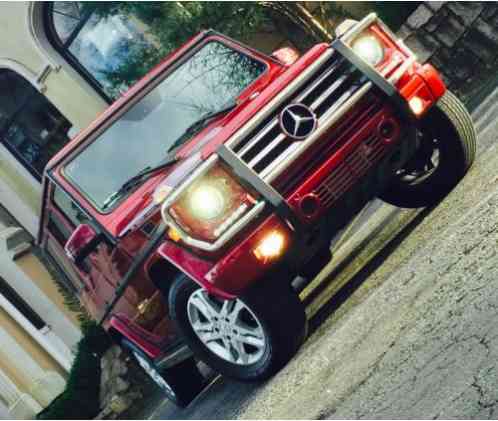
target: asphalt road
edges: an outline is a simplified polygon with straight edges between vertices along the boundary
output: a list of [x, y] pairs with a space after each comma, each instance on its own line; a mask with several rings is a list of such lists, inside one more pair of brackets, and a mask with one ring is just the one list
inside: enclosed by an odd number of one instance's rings
[[[219, 377], [186, 409], [180, 411], [166, 400], [154, 405], [143, 415], [154, 419], [307, 418], [496, 418], [498, 402], [498, 256], [498, 122], [494, 118], [498, 113], [496, 92], [473, 113], [479, 130], [477, 161], [469, 173], [456, 189], [435, 209], [420, 211], [396, 210], [384, 207], [380, 217], [375, 212], [355, 234], [344, 250], [353, 258], [337, 257], [344, 260], [339, 272], [334, 261], [318, 277], [325, 290], [311, 320], [312, 333], [296, 357], [276, 376], [264, 384], [243, 384]], [[337, 284], [344, 285], [331, 300], [327, 297], [338, 289]]]

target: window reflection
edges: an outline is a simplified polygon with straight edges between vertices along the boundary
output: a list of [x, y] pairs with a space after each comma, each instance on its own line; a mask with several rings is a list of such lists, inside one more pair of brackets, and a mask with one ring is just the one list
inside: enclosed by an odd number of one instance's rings
[[48, 162], [69, 140], [67, 133], [71, 126], [67, 119], [41, 94], [27, 81], [13, 71], [3, 70], [0, 73], [0, 92], [2, 92], [2, 98], [0, 102], [0, 142], [12, 152], [16, 157], [36, 178], [40, 179], [44, 168]]
[[163, 80], [159, 85], [136, 104], [70, 163], [65, 167], [65, 173], [89, 198], [99, 208], [128, 179], [148, 166], [156, 165], [168, 152], [192, 138], [192, 133], [185, 132], [193, 123], [206, 114], [216, 111], [235, 101], [242, 91], [266, 70], [266, 65], [219, 42], [209, 42]]
[[110, 99], [115, 99], [125, 90], [136, 81], [136, 76], [126, 76], [126, 64], [131, 63], [145, 51], [150, 52], [154, 56], [154, 50], [158, 51], [159, 47], [156, 40], [147, 34], [147, 28], [141, 21], [133, 16], [126, 16], [119, 13], [103, 17], [92, 10], [92, 6], [77, 2], [54, 2], [52, 7], [49, 19], [52, 25], [53, 35], [58, 46], [70, 60], [72, 64], [94, 83], [103, 94]]

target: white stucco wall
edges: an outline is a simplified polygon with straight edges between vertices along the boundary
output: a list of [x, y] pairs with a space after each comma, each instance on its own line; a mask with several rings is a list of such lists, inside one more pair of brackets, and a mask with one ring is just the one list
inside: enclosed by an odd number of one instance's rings
[[[23, 299], [28, 302], [35, 312], [39, 314], [57, 336], [65, 345], [68, 349], [73, 349], [78, 341], [81, 337], [81, 332], [72, 322], [43, 292], [15, 263], [12, 258], [12, 252], [7, 249], [6, 241], [10, 234], [13, 228], [0, 229], [0, 276], [7, 281]], [[63, 349], [61, 352], [67, 352]]]

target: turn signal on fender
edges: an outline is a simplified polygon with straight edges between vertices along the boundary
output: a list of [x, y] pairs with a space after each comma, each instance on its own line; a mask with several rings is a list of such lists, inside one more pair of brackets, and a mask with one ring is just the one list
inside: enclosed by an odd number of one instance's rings
[[260, 242], [253, 252], [256, 257], [260, 260], [266, 263], [277, 258], [281, 256], [285, 248], [286, 244], [286, 237], [280, 232], [275, 230], [268, 233]]

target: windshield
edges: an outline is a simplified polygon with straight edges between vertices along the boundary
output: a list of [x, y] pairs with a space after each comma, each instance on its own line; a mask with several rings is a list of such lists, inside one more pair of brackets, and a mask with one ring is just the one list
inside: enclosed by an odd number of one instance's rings
[[202, 117], [209, 113], [215, 112], [233, 102], [243, 90], [266, 70], [265, 64], [215, 41], [208, 43], [169, 75], [156, 87], [129, 110], [68, 164], [64, 169], [65, 176], [100, 210], [108, 197], [115, 193], [124, 182], [145, 168], [159, 163], [171, 149], [179, 145], [179, 140], [186, 141], [188, 137], [182, 135], [189, 126]]

